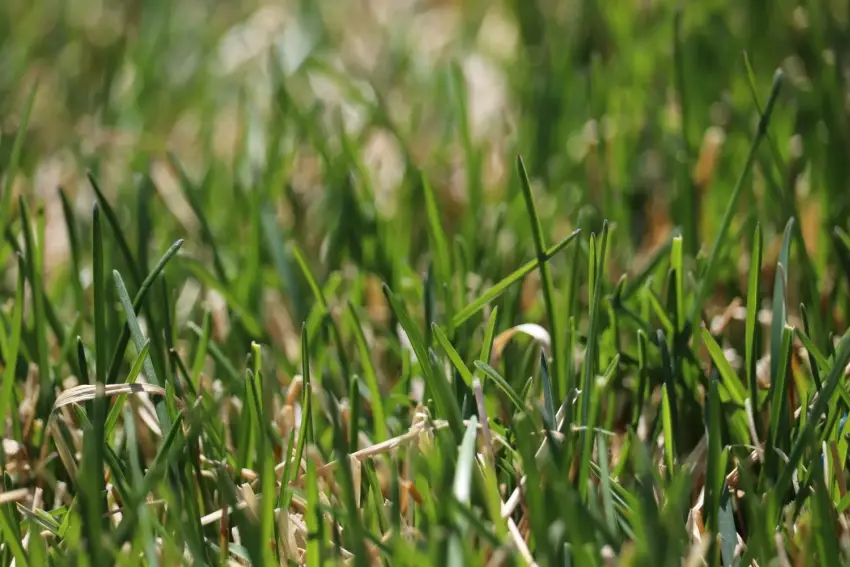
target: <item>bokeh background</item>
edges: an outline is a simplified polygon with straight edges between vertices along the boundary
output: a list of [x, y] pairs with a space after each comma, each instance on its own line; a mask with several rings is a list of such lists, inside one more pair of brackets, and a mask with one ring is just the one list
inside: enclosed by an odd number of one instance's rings
[[[427, 0], [204, 1], [6, 0], [0, 3], [0, 171], [6, 169], [29, 94], [38, 86], [14, 189], [47, 215], [47, 284], [61, 287], [70, 249], [57, 188], [62, 187], [78, 214], [84, 244], [94, 195], [84, 172], [94, 172], [145, 262], [150, 251], [179, 236], [187, 238], [186, 249], [208, 258], [210, 235], [218, 240], [217, 263], [230, 275], [252, 268], [252, 223], [233, 220], [255, 214], [259, 202], [283, 236], [295, 238], [325, 274], [353, 262], [397, 286], [426, 267], [422, 252], [427, 245], [421, 173], [435, 186], [448, 232], [464, 236], [471, 264], [488, 273], [505, 273], [534, 254], [514, 166], [516, 152], [526, 160], [547, 237], [553, 242], [578, 226], [598, 232], [605, 217], [617, 228], [610, 259], [611, 280], [638, 269], [678, 226], [684, 232], [686, 251], [694, 257], [709, 246], [741, 170], [776, 68], [783, 69], [786, 78], [770, 128], [771, 136], [758, 153], [733, 223], [733, 261], [721, 269], [720, 306], [745, 289], [746, 252], [756, 220], [765, 231], [766, 265], [774, 265], [784, 224], [793, 213], [801, 226], [824, 304], [836, 298], [833, 226], [849, 229], [848, 28], [850, 5], [838, 0], [768, 0], [679, 2], [667, 0]], [[150, 235], [134, 221], [141, 206], [158, 218]], [[391, 251], [369, 244], [382, 229], [394, 234]], [[295, 282], [280, 301], [298, 303]], [[293, 306], [295, 321], [306, 316], [306, 307]], [[193, 200], [179, 189], [190, 183]], [[200, 224], [193, 206], [206, 212]]]

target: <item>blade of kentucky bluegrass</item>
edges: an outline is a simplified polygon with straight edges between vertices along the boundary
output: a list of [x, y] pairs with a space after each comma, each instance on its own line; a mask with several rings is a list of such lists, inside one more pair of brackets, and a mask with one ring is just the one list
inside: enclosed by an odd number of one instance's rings
[[[147, 294], [156, 279], [163, 271], [167, 263], [173, 256], [177, 254], [183, 243], [183, 239], [179, 239], [172, 244], [142, 283], [132, 303], [132, 308], [134, 313], [140, 309]], [[130, 327], [126, 323], [122, 328], [118, 342], [110, 363], [107, 383], [112, 384], [117, 380], [121, 362], [124, 356], [125, 351], [130, 338]]]
[[[525, 264], [485, 291], [469, 304], [455, 314], [452, 320], [452, 326], [457, 329], [486, 305], [500, 296], [512, 285], [518, 282], [525, 276], [538, 267], [540, 259], [535, 259]], [[549, 260], [574, 240], [580, 233], [579, 229], [572, 233], [547, 250], [545, 254], [545, 261]]]
[[290, 255], [283, 244], [284, 240], [277, 223], [274, 210], [268, 205], [263, 207], [261, 215], [262, 226], [266, 244], [277, 272], [282, 282], [287, 296], [292, 304], [298, 321], [305, 321], [308, 315], [308, 307], [304, 299], [300, 283], [296, 277], [296, 271], [292, 264]]
[[3, 172], [5, 178], [2, 193], [2, 208], [0, 208], [0, 231], [6, 231], [11, 215], [11, 210], [13, 190], [13, 184], [19, 168], [24, 139], [27, 131], [36, 93], [38, 89], [38, 81], [35, 81], [30, 89], [26, 105], [18, 127], [12, 147], [7, 171]]
[[251, 350], [254, 378], [250, 383], [254, 387], [253, 396], [257, 401], [257, 407], [254, 413], [257, 420], [256, 427], [258, 434], [257, 448], [258, 452], [258, 459], [262, 467], [260, 480], [262, 492], [260, 527], [260, 543], [262, 551], [260, 556], [264, 565], [269, 565], [273, 563], [274, 557], [271, 546], [275, 533], [274, 510], [276, 499], [274, 495], [276, 479], [274, 469], [274, 454], [273, 447], [266, 429], [269, 414], [271, 397], [264, 386], [264, 377], [261, 370], [262, 362], [260, 344], [252, 343]]
[[[749, 271], [747, 303], [745, 330], [745, 365], [750, 397], [754, 415], [758, 413], [758, 387], [756, 371], [757, 355], [755, 351], [759, 328], [757, 318], [759, 306], [759, 281], [762, 259], [762, 231], [758, 223], [754, 232]], [[758, 432], [758, 420], [756, 420], [756, 429]]]
[[739, 209], [738, 202], [748, 176], [753, 166], [759, 146], [767, 133], [773, 111], [780, 92], [783, 80], [783, 73], [781, 69], [776, 71], [768, 101], [764, 111], [760, 117], [756, 133], [750, 146], [744, 166], [733, 189], [709, 254], [707, 261], [700, 277], [697, 289], [694, 295], [689, 318], [693, 329], [697, 328], [697, 318], [704, 300], [715, 282], [716, 272], [727, 234], [729, 230], [733, 216]]
[[[290, 242], [291, 248], [298, 264], [314, 295], [316, 302], [320, 305], [323, 312], [330, 315], [330, 310], [326, 298], [319, 285], [302, 252], [295, 242]], [[332, 316], [330, 319], [334, 340], [337, 346], [337, 351], [344, 378], [350, 377], [351, 373], [339, 326]]]
[[36, 355], [38, 364], [40, 384], [39, 407], [39, 414], [45, 415], [53, 404], [54, 391], [49, 363], [45, 314], [43, 270], [43, 257], [45, 243], [43, 230], [40, 235], [32, 225], [30, 212], [22, 196], [19, 201], [25, 244], [28, 273], [31, 289], [30, 297], [33, 316], [33, 323], [36, 345]]
[[[475, 444], [477, 433], [477, 419], [473, 416], [468, 424], [458, 451], [458, 457], [453, 484], [453, 496], [461, 506], [468, 506], [471, 498], [473, 474], [475, 465]], [[467, 533], [468, 525], [466, 518], [459, 516], [455, 521], [459, 528], [459, 533], [453, 534], [449, 542], [447, 565], [458, 567], [465, 565], [461, 538]]]
[[828, 488], [825, 484], [823, 470], [824, 466], [820, 456], [816, 454], [814, 458], [812, 477], [813, 483], [812, 498], [812, 531], [818, 556], [822, 565], [837, 565], [842, 564], [840, 546], [836, 532], [836, 519], [833, 513], [833, 502], [830, 501]]
[[[431, 186], [423, 174], [421, 184], [424, 191], [430, 243], [433, 256], [433, 260], [437, 281], [447, 283], [452, 281], [451, 257], [445, 232], [440, 219], [438, 202]], [[438, 285], [438, 292], [442, 295], [442, 299], [447, 302], [452, 301], [451, 294], [441, 293], [443, 288]]]
[[735, 403], [741, 406], [744, 405], [747, 394], [746, 390], [738, 378], [734, 370], [720, 347], [714, 339], [710, 332], [707, 328], [703, 327], [700, 329], [702, 339], [723, 381], [723, 383]]
[[113, 235], [127, 265], [133, 285], [138, 286], [141, 282], [141, 276], [138, 272], [138, 267], [120, 224], [118, 218], [102, 191], [95, 177], [92, 172], [87, 172], [87, 177], [96, 194], [97, 199], [99, 206], [111, 227]]
[[211, 314], [208, 309], [204, 311], [202, 323], [202, 334], [199, 340], [192, 367], [190, 378], [190, 382], [195, 391], [200, 391], [200, 377], [206, 360], [211, 334]]
[[370, 402], [374, 424], [374, 439], [376, 443], [382, 442], [388, 438], [383, 396], [378, 381], [375, 369], [371, 359], [371, 351], [367, 343], [356, 309], [349, 300], [348, 304], [348, 312], [354, 332], [354, 336], [360, 356], [360, 362], [370, 394]]
[[549, 323], [549, 330], [553, 343], [552, 347], [555, 382], [559, 384], [564, 381], [561, 357], [565, 351], [563, 344], [564, 337], [560, 331], [560, 322], [557, 316], [554, 287], [550, 268], [547, 262], [545, 238], [536, 208], [529, 179], [521, 156], [517, 156], [516, 161], [527, 211], [531, 226], [532, 236], [538, 261], [538, 267], [541, 279], [541, 285]]
[[706, 417], [706, 431], [708, 439], [708, 453], [707, 458], [703, 515], [707, 531], [718, 534], [719, 526], [719, 520], [720, 497], [725, 477], [725, 463], [722, 458], [723, 454], [721, 434], [721, 425], [722, 415], [718, 381], [715, 377], [711, 377], [709, 383], [708, 407]]
[[[122, 411], [127, 398], [127, 394], [122, 394], [117, 397], [107, 416], [104, 428], [105, 439], [109, 439], [113, 430]], [[129, 384], [134, 384], [148, 356], [150, 347], [150, 340], [145, 340], [142, 348], [139, 352], [124, 383]]]
[[597, 447], [599, 466], [600, 483], [606, 522], [609, 530], [615, 535], [618, 531], [618, 525], [615, 513], [612, 491], [612, 481], [610, 477], [610, 473], [608, 457], [608, 450], [604, 434], [598, 431], [597, 436]]
[[506, 394], [508, 398], [514, 405], [517, 411], [525, 411], [525, 405], [521, 397], [509, 383], [494, 369], [487, 364], [479, 360], [480, 361], [475, 361], [475, 366], [495, 382], [498, 387]]
[[[14, 424], [18, 418], [18, 412], [9, 411], [13, 407], [14, 395], [15, 375], [23, 326], [25, 271], [21, 255], [17, 255], [18, 265], [18, 273], [15, 300], [11, 325], [11, 339], [7, 342], [8, 348], [3, 354], [5, 364], [2, 376], [2, 394], [0, 394], [0, 416], [10, 415]], [[0, 438], [6, 439], [7, 419], [0, 419]], [[0, 458], [5, 469], [5, 451], [0, 451]]]
[[[817, 398], [806, 416], [806, 423], [801, 427], [788, 456], [788, 461], [784, 464], [771, 496], [778, 502], [782, 499], [791, 482], [791, 478], [800, 462], [806, 449], [815, 443], [814, 428], [820, 418], [826, 411], [844, 374], [844, 370], [850, 362], [850, 334], [846, 334], [838, 344], [834, 361], [822, 389], [817, 393]], [[776, 517], [770, 519], [776, 522], [780, 510], [778, 505], [775, 510]]]
[[676, 456], [674, 428], [672, 416], [669, 388], [662, 388], [661, 399], [661, 406], [662, 428], [664, 443], [664, 455], [668, 478], [672, 478], [675, 472]]
[[794, 328], [784, 325], [780, 345], [776, 350], [777, 358], [777, 373], [771, 384], [770, 392], [771, 404], [768, 437], [765, 454], [765, 472], [771, 478], [777, 478], [780, 469], [777, 452], [774, 448], [784, 450], [783, 440], [788, 437], [789, 433], [783, 423], [783, 415], [787, 410], [787, 379], [794, 332]]
[[798, 330], [797, 337], [800, 339], [807, 351], [810, 368], [815, 385], [817, 390], [820, 390], [822, 386], [820, 375], [820, 368], [827, 368], [828, 364], [810, 338], [810, 325], [807, 310], [804, 304], [800, 304], [800, 313], [803, 324], [803, 331]]
[[[303, 393], [301, 408], [301, 420], [295, 454], [293, 461], [287, 461], [284, 471], [280, 493], [280, 509], [288, 510], [292, 497], [292, 493], [286, 489], [294, 478], [297, 478], [304, 449], [306, 444], [312, 441], [314, 435], [312, 421], [312, 395], [311, 378], [309, 362], [309, 342], [307, 333], [306, 324], [302, 325], [301, 342]], [[308, 492], [310, 480], [310, 465], [313, 464], [313, 473], [315, 477], [315, 464], [308, 459]], [[290, 459], [291, 455], [287, 454], [285, 458]]]
[[795, 219], [791, 218], [785, 228], [782, 244], [780, 251], [774, 284], [773, 297], [770, 350], [771, 358], [771, 382], [776, 381], [777, 373], [785, 370], [779, 368], [780, 349], [784, 330], [787, 320], [787, 314], [786, 291], [788, 287], [788, 276], [791, 234]]
[[554, 430], [557, 426], [553, 392], [552, 391], [552, 384], [545, 352], [541, 348], [540, 361], [540, 367], [542, 383], [542, 387], [544, 396], [544, 412], [543, 416], [546, 427]]
[[70, 260], [71, 284], [74, 290], [75, 298], [75, 305], [77, 310], [82, 313], [85, 309], [85, 298], [80, 277], [81, 272], [80, 247], [78, 233], [78, 225], [76, 216], [64, 190], [60, 188], [58, 192], [62, 206], [68, 237], [69, 252]]
[[[120, 302], [124, 310], [128, 328], [129, 328], [137, 351], [141, 352], [146, 341], [141, 329], [122, 278], [117, 270], [113, 270], [113, 277]], [[170, 427], [172, 421], [170, 417], [164, 399], [158, 399], [155, 403], [156, 413], [163, 431]], [[143, 368], [146, 378], [154, 384], [164, 388], [164, 383], [157, 375], [150, 357], [146, 357], [143, 362]]]
[[468, 387], [472, 388], [473, 376], [472, 374], [445, 334], [436, 323], [432, 323], [431, 326], [433, 335], [455, 368]]
[[[159, 565], [155, 546], [156, 542], [155, 534], [151, 528], [149, 510], [146, 502], [140, 499], [136, 513], [138, 517], [139, 528], [136, 537], [144, 538], [143, 547], [145, 556], [152, 566]], [[130, 407], [125, 409], [125, 419], [131, 478], [134, 486], [141, 486], [144, 478], [138, 452], [138, 444], [135, 426]]]
[[674, 272], [675, 298], [675, 318], [676, 332], [680, 333], [683, 329], [686, 323], [684, 305], [684, 270], [682, 240], [681, 236], [673, 237], [671, 257], [671, 267]]
[[261, 323], [248, 306], [241, 302], [234, 292], [225, 283], [218, 279], [204, 267], [202, 263], [194, 259], [182, 255], [179, 263], [184, 267], [203, 284], [221, 294], [228, 306], [240, 320], [248, 332], [255, 337], [263, 337], [263, 328]]
[[190, 206], [199, 223], [201, 231], [201, 236], [204, 242], [211, 250], [213, 257], [213, 263], [217, 278], [225, 287], [229, 287], [229, 281], [217, 246], [208, 222], [206, 217], [198, 201], [194, 184], [188, 176], [174, 153], [168, 152], [167, 158], [171, 166], [177, 174], [180, 181], [179, 185], [183, 194]]
[[595, 258], [590, 270], [593, 286], [588, 286], [590, 309], [588, 335], [584, 361], [581, 403], [580, 425], [585, 428], [581, 433], [582, 447], [581, 459], [579, 471], [579, 491], [583, 502], [587, 496], [587, 492], [590, 469], [589, 465], [591, 457], [593, 436], [589, 428], [594, 427], [591, 421], [592, 405], [596, 400], [595, 387], [598, 356], [599, 334], [598, 328], [604, 269], [608, 236], [608, 221], [604, 220], [602, 232]]
[[322, 520], [321, 512], [319, 510], [319, 494], [316, 467], [314, 460], [307, 459], [306, 484], [307, 500], [306, 521], [307, 531], [309, 535], [307, 539], [306, 559], [307, 567], [320, 567], [323, 565], [322, 558], [323, 537]]
[[463, 433], [461, 413], [447, 381], [443, 377], [441, 372], [436, 372], [431, 360], [429, 350], [425, 345], [417, 327], [413, 322], [405, 307], [396, 297], [386, 284], [383, 284], [383, 291], [402, 327], [406, 333], [421, 367], [427, 386], [433, 394], [438, 414], [446, 418], [453, 433], [458, 440], [462, 437]]

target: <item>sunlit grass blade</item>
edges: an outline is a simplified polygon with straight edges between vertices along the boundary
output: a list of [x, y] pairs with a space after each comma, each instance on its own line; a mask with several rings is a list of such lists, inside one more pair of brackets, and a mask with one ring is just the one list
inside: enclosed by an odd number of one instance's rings
[[[458, 451], [458, 457], [453, 484], [452, 493], [459, 505], [465, 506], [469, 504], [472, 492], [472, 485], [475, 462], [475, 443], [477, 432], [477, 421], [474, 416], [467, 427]], [[458, 567], [465, 565], [461, 539], [467, 530], [468, 523], [465, 517], [459, 516], [455, 521], [459, 528], [460, 533], [453, 536], [449, 542], [447, 565]]]
[[735, 403], [743, 407], [747, 394], [745, 387], [742, 385], [735, 372], [722, 350], [712, 336], [708, 329], [704, 327], [700, 329], [703, 342], [707, 348], [712, 359], [719, 372], [725, 386]]

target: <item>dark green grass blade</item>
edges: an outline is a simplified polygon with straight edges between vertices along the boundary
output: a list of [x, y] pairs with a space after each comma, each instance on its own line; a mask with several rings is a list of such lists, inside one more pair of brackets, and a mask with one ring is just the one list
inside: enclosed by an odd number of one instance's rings
[[370, 402], [374, 424], [375, 442], [381, 442], [388, 438], [383, 396], [380, 387], [375, 369], [371, 359], [371, 352], [366, 340], [356, 309], [352, 303], [348, 301], [348, 311], [354, 331], [354, 335], [360, 357], [361, 365], [370, 394]]
[[70, 256], [70, 281], [74, 290], [76, 309], [82, 313], [85, 309], [85, 300], [81, 280], [80, 282], [81, 266], [81, 253], [78, 232], [78, 224], [76, 216], [64, 190], [60, 188], [58, 192], [62, 204], [63, 214], [65, 220], [69, 246]]
[[[146, 340], [143, 334], [135, 312], [122, 278], [117, 271], [113, 271], [113, 276], [119, 299], [124, 311], [128, 327], [132, 336], [135, 347], [140, 352], [144, 347]], [[160, 425], [163, 429], [171, 427], [171, 419], [164, 400], [158, 399], [155, 403], [156, 412], [159, 419]], [[165, 383], [157, 374], [150, 357], [145, 357], [143, 364], [143, 368], [145, 375], [153, 384], [165, 387]]]
[[553, 365], [556, 384], [564, 383], [562, 357], [565, 351], [563, 344], [564, 337], [560, 329], [560, 325], [555, 302], [555, 291], [550, 268], [547, 262], [545, 238], [534, 200], [528, 175], [521, 156], [517, 156], [516, 162], [527, 212], [529, 218], [535, 250], [537, 257], [545, 306], [549, 323], [549, 330], [553, 343]]
[[438, 414], [444, 417], [449, 423], [451, 430], [458, 440], [463, 436], [462, 420], [460, 410], [445, 378], [442, 373], [436, 371], [431, 361], [430, 353], [424, 343], [418, 328], [413, 322], [405, 307], [396, 297], [386, 284], [384, 284], [383, 291], [401, 325], [407, 334], [423, 373], [428, 387], [433, 394]]
[[138, 286], [141, 284], [141, 275], [138, 271], [138, 267], [117, 216], [102, 191], [93, 173], [87, 172], [88, 179], [96, 194], [99, 206], [111, 227], [113, 235], [130, 272], [133, 285]]
[[765, 471], [772, 478], [776, 478], [778, 474], [779, 463], [776, 451], [770, 449], [775, 448], [782, 449], [781, 442], [788, 434], [783, 423], [783, 415], [787, 410], [787, 393], [786, 388], [788, 373], [791, 371], [789, 367], [794, 332], [793, 328], [786, 325], [783, 329], [780, 345], [776, 351], [778, 356], [777, 365], [777, 373], [771, 385], [771, 398], [770, 417], [768, 433], [768, 443], [765, 458]]
[[[13, 427], [17, 420], [18, 412], [9, 412], [14, 405], [14, 397], [15, 375], [23, 326], [24, 298], [25, 270], [21, 256], [18, 254], [18, 274], [14, 308], [11, 324], [12, 337], [7, 341], [8, 349], [2, 353], [6, 362], [2, 376], [2, 390], [0, 390], [0, 416], [12, 415]], [[1, 419], [0, 424], [0, 437], [6, 439], [7, 419]], [[5, 451], [1, 451], [0, 455], [5, 469]]]
[[[22, 196], [19, 201], [25, 244], [28, 274], [31, 287], [31, 292], [30, 296], [33, 320], [33, 330], [35, 335], [36, 353], [39, 371], [40, 384], [39, 407], [39, 412], [42, 416], [49, 412], [53, 402], [54, 393], [49, 362], [45, 313], [44, 283], [43, 276], [44, 232], [33, 226], [32, 219], [25, 201]], [[44, 226], [39, 221], [38, 226]], [[36, 242], [40, 243], [37, 247]]]
[[457, 371], [468, 387], [472, 387], [473, 378], [472, 374], [445, 334], [435, 322], [431, 326], [433, 335]]

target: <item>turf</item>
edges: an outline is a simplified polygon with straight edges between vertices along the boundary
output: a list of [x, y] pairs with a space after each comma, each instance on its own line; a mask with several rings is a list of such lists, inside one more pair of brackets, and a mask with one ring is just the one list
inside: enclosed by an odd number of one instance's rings
[[850, 498], [847, 488], [850, 351], [850, 120], [846, 7], [833, 2], [568, 2], [203, 2], [4, 1], [0, 3], [0, 297], [1, 565], [521, 565], [636, 566], [841, 565], [850, 562]]

